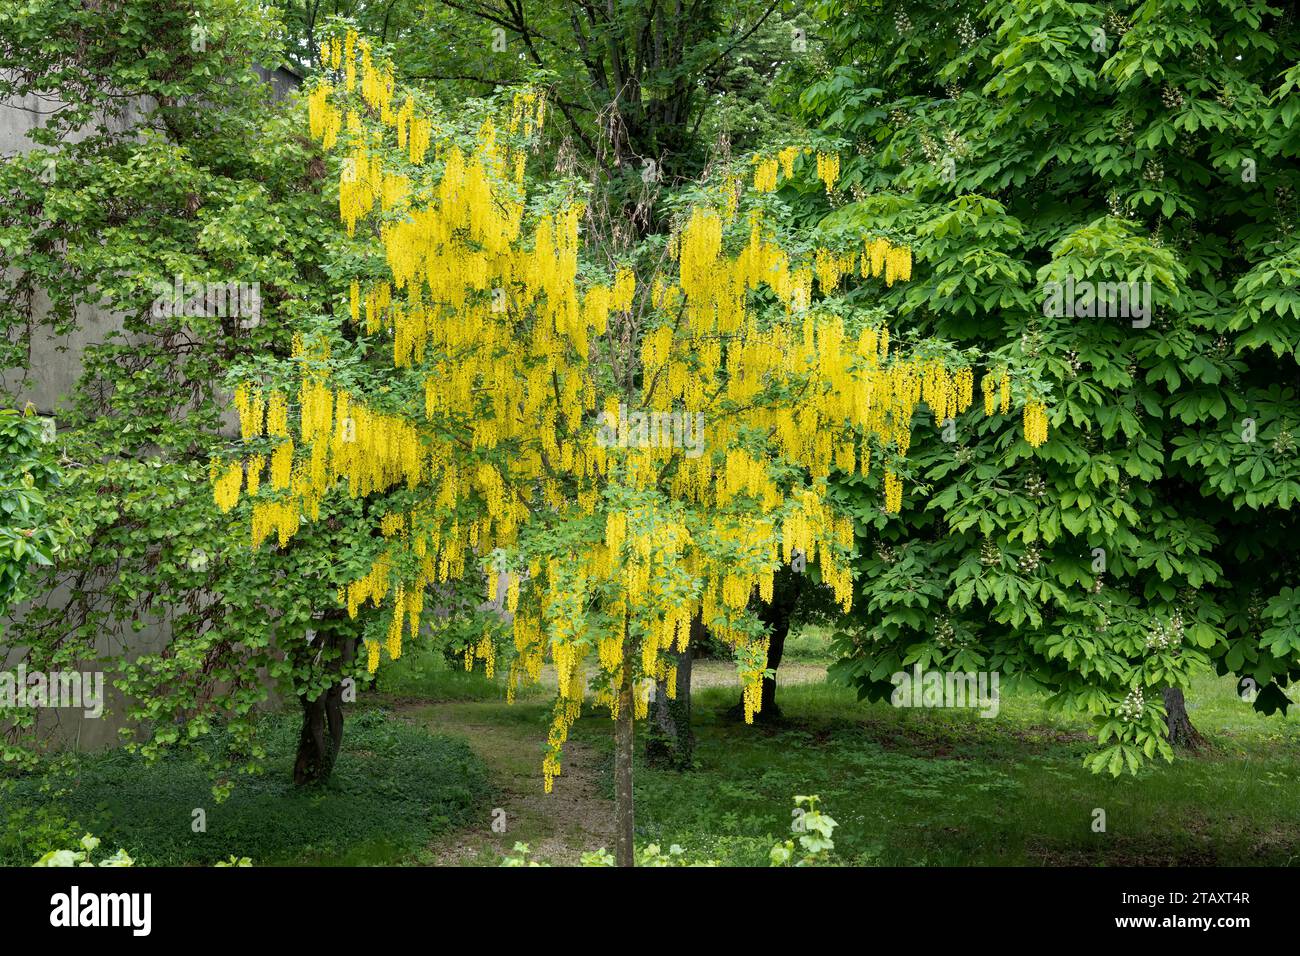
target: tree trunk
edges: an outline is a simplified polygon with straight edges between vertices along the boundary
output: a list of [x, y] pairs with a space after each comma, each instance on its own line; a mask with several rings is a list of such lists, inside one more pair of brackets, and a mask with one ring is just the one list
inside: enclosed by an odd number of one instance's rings
[[634, 661], [632, 642], [625, 638], [622, 676], [619, 690], [615, 737], [615, 757], [614, 774], [616, 829], [616, 864], [621, 867], [634, 866], [633, 756], [634, 752], [634, 707], [632, 677]]
[[766, 661], [766, 668], [773, 671], [773, 676], [763, 678], [761, 689], [761, 707], [755, 716], [756, 720], [775, 721], [780, 719], [781, 713], [776, 701], [776, 671], [783, 657], [784, 645], [789, 629], [788, 617], [780, 627], [774, 627], [770, 637]]
[[[329, 779], [341, 747], [344, 726], [343, 701], [344, 684], [340, 681], [331, 686], [314, 700], [303, 694], [299, 699], [304, 714], [293, 772], [294, 785], [303, 786], [319, 784]], [[340, 669], [344, 669], [351, 664], [356, 652], [357, 642], [353, 634], [338, 635], [333, 629], [342, 622], [346, 627], [346, 620], [341, 614], [327, 616], [321, 623], [319, 637], [326, 644], [339, 647], [341, 651]]]
[[1208, 747], [1208, 742], [1196, 729], [1191, 722], [1186, 709], [1183, 691], [1179, 688], [1170, 687], [1164, 689], [1164, 702], [1166, 710], [1168, 739], [1175, 748], [1191, 751], [1199, 751]]
[[304, 695], [299, 698], [304, 714], [293, 774], [294, 784], [301, 786], [323, 783], [330, 776], [341, 745], [343, 732], [342, 684], [330, 688], [313, 701]]
[[[763, 722], [780, 720], [781, 713], [776, 701], [776, 671], [782, 660], [785, 644], [793, 617], [803, 586], [803, 575], [787, 567], [777, 572], [772, 602], [758, 602], [756, 610], [759, 617], [768, 629], [769, 643], [765, 668], [774, 672], [772, 677], [763, 679], [761, 689], [761, 706], [754, 720]], [[744, 707], [743, 700], [729, 712], [743, 719]]]
[[664, 769], [689, 770], [693, 765], [693, 750], [695, 742], [691, 725], [691, 671], [695, 644], [703, 639], [705, 631], [701, 615], [696, 615], [691, 624], [690, 644], [683, 653], [665, 652], [676, 664], [675, 700], [668, 697], [666, 681], [657, 681], [647, 729], [646, 756], [648, 765]]

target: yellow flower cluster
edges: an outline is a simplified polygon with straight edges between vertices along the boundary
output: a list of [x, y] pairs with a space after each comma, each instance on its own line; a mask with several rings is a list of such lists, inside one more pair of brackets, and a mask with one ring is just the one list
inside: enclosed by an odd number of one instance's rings
[[[772, 193], [777, 187], [779, 173], [789, 180], [793, 175], [794, 161], [801, 155], [811, 154], [813, 150], [809, 147], [787, 146], [773, 155], [756, 154], [751, 160], [755, 167], [753, 182], [753, 190], [758, 193]], [[833, 190], [838, 180], [840, 172], [840, 160], [838, 154], [819, 151], [816, 154], [817, 175], [828, 192]]]
[[733, 256], [726, 255], [722, 248], [723, 219], [714, 209], [698, 207], [693, 210], [669, 251], [675, 252], [679, 261], [679, 283], [688, 305], [688, 313], [695, 335], [739, 332], [746, 313], [745, 294], [765, 284], [792, 313], [809, 308], [814, 275], [825, 295], [860, 264], [863, 277], [882, 275], [888, 284], [911, 279], [912, 255], [910, 248], [877, 238], [866, 243], [860, 252], [836, 252], [822, 247], [815, 251], [810, 264], [792, 263], [786, 251], [765, 233], [760, 215], [751, 215], [748, 242]]
[[984, 410], [986, 416], [991, 416], [999, 411], [1005, 415], [1009, 407], [1010, 397], [1010, 379], [1008, 371], [1004, 369], [999, 372], [990, 372], [985, 375], [982, 381], [982, 386]]
[[530, 89], [516, 93], [513, 100], [510, 128], [512, 134], [521, 132], [526, 140], [543, 128], [546, 111], [546, 101], [544, 93]]
[[773, 157], [762, 157], [756, 156], [754, 159], [756, 166], [753, 184], [754, 191], [762, 193], [771, 192], [776, 189], [778, 174], [778, 160]]
[[818, 177], [823, 183], [828, 192], [834, 189], [840, 173], [840, 160], [837, 153], [824, 153], [818, 152], [817, 157], [817, 171]]
[[246, 440], [260, 436], [262, 432], [265, 407], [261, 390], [242, 383], [236, 389], [233, 400], [240, 421], [241, 437]]
[[465, 670], [470, 672], [473, 668], [473, 663], [476, 658], [485, 662], [485, 673], [488, 678], [493, 678], [495, 671], [495, 661], [496, 651], [489, 631], [485, 630], [477, 644], [467, 645], [464, 651]]
[[861, 272], [863, 276], [880, 276], [885, 279], [887, 286], [892, 286], [895, 281], [909, 281], [912, 273], [912, 254], [910, 248], [892, 244], [885, 238], [875, 238], [867, 241], [861, 257]]
[[258, 547], [274, 532], [281, 547], [299, 530], [301, 518], [301, 513], [295, 502], [281, 499], [259, 502], [254, 508], [251, 520], [251, 530], [254, 547]]
[[223, 513], [228, 512], [238, 503], [243, 477], [243, 467], [237, 463], [227, 465], [223, 470], [214, 459], [210, 466], [210, 475], [214, 489], [214, 496], [215, 502]]
[[1031, 401], [1026, 403], [1023, 409], [1023, 430], [1026, 441], [1034, 448], [1040, 447], [1048, 438], [1048, 424], [1045, 406], [1041, 402]]
[[[336, 391], [311, 374], [303, 376], [298, 395], [298, 444], [288, 435], [288, 400], [283, 391], [272, 390], [264, 405], [260, 388], [248, 382], [236, 389], [235, 402], [245, 440], [262, 435], [263, 410], [265, 406], [265, 437], [276, 442], [271, 452], [269, 488], [262, 489], [260, 477], [267, 458], [258, 452], [249, 458], [247, 489], [252, 502], [252, 547], [259, 547], [273, 531], [282, 547], [297, 531], [303, 514], [315, 521], [324, 495], [337, 483], [346, 482], [351, 497], [362, 497], [404, 483], [414, 488], [430, 467], [421, 451], [416, 426], [401, 416], [378, 414], [352, 401], [347, 391]], [[242, 466], [236, 464], [213, 476], [218, 504], [227, 511], [237, 503], [242, 482]], [[306, 354], [296, 349], [295, 358]]]
[[895, 513], [901, 510], [902, 490], [903, 490], [902, 481], [891, 471], [886, 471], [884, 478], [884, 492], [885, 498], [884, 511]]

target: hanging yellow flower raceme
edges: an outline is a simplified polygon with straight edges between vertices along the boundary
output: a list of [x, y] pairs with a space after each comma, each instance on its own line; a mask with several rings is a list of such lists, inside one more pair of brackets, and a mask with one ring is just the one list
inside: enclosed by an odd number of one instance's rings
[[223, 470], [214, 460], [210, 470], [214, 491], [215, 502], [223, 513], [231, 510], [238, 503], [243, 476], [243, 468], [237, 463], [229, 464]]
[[840, 171], [840, 160], [837, 153], [826, 153], [818, 152], [817, 157], [817, 176], [823, 183], [828, 192], [833, 190], [838, 180]]
[[1025, 439], [1032, 447], [1037, 448], [1046, 442], [1048, 435], [1048, 424], [1045, 406], [1039, 401], [1030, 401], [1025, 404], [1023, 411], [1023, 426]]
[[778, 161], [774, 158], [763, 158], [755, 157], [756, 166], [753, 183], [754, 190], [761, 193], [772, 192], [776, 188], [778, 172]]

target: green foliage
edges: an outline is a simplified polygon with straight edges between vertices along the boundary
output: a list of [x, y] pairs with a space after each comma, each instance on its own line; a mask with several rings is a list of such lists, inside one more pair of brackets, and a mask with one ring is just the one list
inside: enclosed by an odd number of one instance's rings
[[85, 830], [77, 823], [68, 819], [59, 809], [52, 805], [48, 795], [51, 790], [24, 790], [24, 800], [15, 799], [12, 780], [0, 784], [4, 800], [6, 818], [0, 830], [0, 859], [15, 865], [25, 865], [52, 847], [61, 848], [77, 844], [78, 835]]
[[0, 614], [22, 598], [24, 582], [32, 566], [51, 566], [58, 543], [67, 533], [66, 519], [54, 522], [48, 512], [47, 495], [58, 482], [58, 472], [42, 449], [42, 441], [51, 425], [33, 416], [30, 406], [21, 414], [11, 409], [0, 409]]
[[[61, 471], [57, 510], [71, 535], [51, 564], [42, 537], [30, 538], [40, 568], [25, 591], [40, 596], [8, 627], [0, 653], [21, 647], [29, 671], [98, 661], [129, 697], [136, 742], [148, 757], [204, 739], [216, 714], [225, 718], [227, 752], [196, 751], [219, 779], [258, 764], [267, 754], [251, 715], [276, 686], [286, 698], [313, 697], [349, 676], [363, 682], [364, 670], [349, 653], [372, 620], [337, 620], [336, 588], [368, 560], [369, 524], [355, 502], [333, 500], [273, 568], [213, 509], [208, 464], [238, 436], [227, 411], [226, 370], [259, 355], [289, 355], [293, 327], [332, 311], [332, 212], [319, 184], [326, 171], [319, 154], [302, 135], [305, 111], [294, 97], [277, 103], [253, 65], [275, 66], [284, 37], [269, 8], [250, 0], [121, 0], [86, 6], [54, 0], [33, 0], [0, 10], [0, 97], [9, 100], [56, 88], [66, 104], [30, 133], [34, 151], [0, 162], [0, 363], [16, 397], [47, 372], [27, 365], [32, 341], [81, 332], [80, 375], [68, 396], [53, 397]], [[177, 281], [258, 284], [261, 311], [252, 316], [176, 314], [155, 305]], [[21, 732], [5, 745], [10, 759], [37, 752], [30, 712], [15, 712]], [[116, 318], [86, 324], [87, 309]]]
[[794, 800], [796, 806], [794, 830], [800, 834], [797, 839], [798, 849], [803, 853], [795, 863], [796, 841], [789, 839], [772, 847], [769, 857], [773, 866], [807, 866], [827, 863], [834, 849], [833, 830], [838, 825], [836, 821], [818, 809], [819, 798], [815, 795], [807, 796], [795, 795]]
[[[796, 846], [794, 839], [772, 846], [769, 857], [771, 867], [826, 865], [831, 862], [834, 849], [832, 832], [837, 825], [836, 821], [818, 810], [818, 796], [794, 796], [796, 808], [796, 832], [801, 834], [798, 838], [799, 858], [795, 860]], [[665, 852], [658, 842], [636, 847], [635, 865], [641, 867], [720, 866], [716, 859], [692, 860], [681, 846], [675, 843]], [[502, 859], [501, 867], [533, 867], [547, 865], [529, 858], [532, 849], [526, 842], [516, 842], [513, 851]], [[583, 853], [579, 859], [582, 867], [612, 867], [616, 865], [615, 857], [603, 848]]]
[[[52, 850], [43, 855], [33, 866], [38, 867], [75, 867], [88, 866], [111, 867], [134, 867], [135, 861], [121, 848], [111, 856], [103, 858], [97, 863], [91, 862], [91, 853], [102, 843], [98, 838], [86, 833], [80, 840], [81, 850]], [[215, 863], [214, 867], [251, 867], [252, 863], [250, 857], [238, 857], [232, 854], [229, 859]]]
[[92, 862], [92, 855], [101, 843], [100, 839], [87, 833], [79, 841], [80, 850], [61, 849], [48, 851], [32, 866], [42, 867], [134, 867], [134, 860], [120, 847], [112, 856], [103, 857], [97, 862]]
[[[1062, 712], [1087, 714], [1101, 747], [1088, 766], [1116, 774], [1172, 753], [1165, 738], [1162, 687], [1183, 687], [1208, 665], [1254, 682], [1257, 710], [1286, 710], [1285, 687], [1300, 674], [1300, 633], [1294, 598], [1300, 459], [1296, 443], [1300, 320], [1298, 211], [1300, 32], [1293, 7], [1243, 0], [1124, 3], [904, 4], [889, 18], [859, 0], [826, 0], [817, 8], [829, 31], [831, 70], [801, 95], [806, 120], [851, 141], [857, 156], [843, 165], [844, 203], [829, 212], [804, 202], [825, 228], [895, 229], [916, 237], [914, 278], [885, 299], [913, 335], [937, 335], [1027, 369], [1049, 397], [1051, 437], [1035, 454], [998, 419], [957, 422], [955, 443], [936, 430], [913, 444], [911, 486], [931, 503], [888, 520], [875, 507], [874, 481], [846, 479], [844, 493], [861, 504], [858, 618], [839, 635], [837, 676], [873, 700], [889, 695], [891, 674], [909, 667], [1002, 672], [1042, 686]], [[1066, 314], [1046, 307], [1052, 281], [1151, 283], [1151, 311], [1145, 316]]]

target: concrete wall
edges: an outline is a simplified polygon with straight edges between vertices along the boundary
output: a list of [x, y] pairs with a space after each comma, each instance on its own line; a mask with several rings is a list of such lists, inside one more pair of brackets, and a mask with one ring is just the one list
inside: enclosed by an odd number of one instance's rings
[[[54, 336], [46, 329], [37, 329], [31, 337], [27, 369], [0, 370], [0, 386], [6, 395], [16, 393], [20, 404], [31, 400], [43, 414], [52, 414], [64, 404], [81, 371], [80, 355], [89, 344], [103, 341], [108, 333], [121, 328], [120, 319], [112, 314], [82, 307], [77, 313], [75, 328], [65, 336]], [[39, 149], [29, 138], [29, 133], [43, 125], [44, 118], [60, 106], [58, 101], [30, 95], [20, 100], [0, 101], [0, 156], [20, 155]], [[121, 118], [100, 117], [101, 121], [117, 132], [127, 131], [140, 120], [139, 104], [132, 104]], [[48, 298], [38, 289], [33, 305], [35, 316], [39, 318], [48, 312]], [[89, 134], [90, 129], [82, 129], [68, 138], [76, 142]]]

